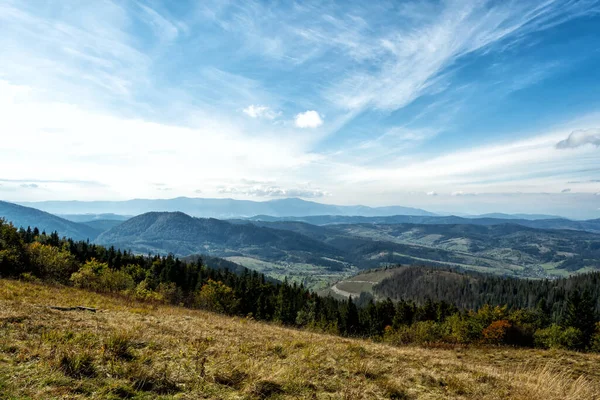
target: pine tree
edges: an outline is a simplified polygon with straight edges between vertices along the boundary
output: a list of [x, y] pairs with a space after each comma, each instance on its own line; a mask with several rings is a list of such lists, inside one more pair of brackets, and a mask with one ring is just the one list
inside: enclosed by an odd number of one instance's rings
[[574, 290], [568, 298], [563, 325], [566, 327], [573, 327], [580, 330], [582, 334], [582, 346], [586, 348], [589, 344], [594, 333], [596, 320], [595, 306], [591, 294], [586, 290], [582, 295], [578, 290]]

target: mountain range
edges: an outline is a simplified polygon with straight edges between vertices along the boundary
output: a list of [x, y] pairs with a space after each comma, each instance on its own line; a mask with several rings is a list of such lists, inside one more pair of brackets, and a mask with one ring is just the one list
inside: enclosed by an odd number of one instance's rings
[[36, 227], [41, 231], [45, 231], [49, 233], [55, 231], [59, 232], [62, 236], [66, 236], [78, 240], [95, 239], [103, 230], [81, 223], [77, 223], [37, 209], [23, 206], [8, 202], [0, 201], [0, 216], [11, 222], [16, 226], [25, 228], [29, 227], [33, 228]]
[[97, 243], [131, 249], [140, 253], [172, 253], [184, 256], [195, 252], [221, 257], [275, 276], [292, 276], [315, 280], [344, 275], [359, 270], [394, 264], [423, 264], [437, 266], [452, 266], [504, 275], [527, 277], [561, 276], [574, 272], [600, 268], [600, 235], [576, 230], [538, 229], [510, 223], [491, 225], [457, 224], [429, 224], [399, 223], [395, 224], [361, 223], [318, 225], [297, 221], [262, 221], [205, 219], [192, 217], [182, 213], [153, 212], [134, 217], [98, 236]]
[[542, 277], [558, 276], [600, 268], [600, 220], [574, 221], [563, 219], [538, 220], [483, 218], [464, 218], [452, 216], [354, 216], [322, 215], [295, 217], [256, 216], [249, 219], [231, 219], [197, 218], [181, 212], [149, 212], [124, 220], [114, 215], [69, 216], [83, 222], [75, 222], [35, 209], [0, 201], [0, 216], [22, 227], [35, 226], [48, 232], [56, 230], [61, 235], [135, 251], [139, 253], [174, 254], [182, 257], [199, 254], [221, 257], [249, 268], [259, 270], [278, 279], [288, 276], [298, 278], [309, 284], [335, 280], [361, 270], [393, 264], [423, 264], [433, 266], [449, 266], [522, 277]]
[[19, 204], [59, 215], [80, 214], [102, 214], [137, 215], [149, 212], [175, 212], [179, 211], [195, 217], [231, 218], [250, 217], [261, 214], [278, 217], [295, 216], [328, 215], [361, 215], [365, 216], [408, 215], [432, 216], [436, 214], [421, 209], [397, 206], [379, 207], [330, 205], [294, 198], [280, 199], [262, 202], [245, 200], [178, 197], [173, 199], [136, 199], [124, 201], [61, 201], [23, 202]]

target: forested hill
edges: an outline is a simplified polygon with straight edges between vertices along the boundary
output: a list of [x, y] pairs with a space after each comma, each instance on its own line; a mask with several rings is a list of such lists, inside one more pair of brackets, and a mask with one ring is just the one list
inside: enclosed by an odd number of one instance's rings
[[397, 301], [401, 299], [415, 301], [422, 304], [429, 300], [450, 302], [463, 309], [477, 309], [485, 304], [500, 305], [505, 305], [516, 308], [534, 308], [542, 306], [557, 319], [564, 314], [567, 299], [572, 291], [588, 292], [594, 300], [596, 311], [600, 313], [600, 272], [588, 273], [555, 280], [531, 280], [497, 276], [472, 272], [459, 272], [454, 270], [434, 268], [405, 266], [396, 268], [395, 273], [373, 286], [373, 293], [380, 298], [390, 298]]
[[338, 249], [303, 235], [289, 231], [257, 226], [251, 223], [241, 224], [233, 224], [222, 220], [195, 218], [180, 212], [151, 212], [134, 217], [99, 236], [96, 241], [101, 244], [108, 244], [144, 253], [172, 253], [180, 255], [187, 255], [197, 253], [217, 254], [222, 256], [239, 254], [243, 250], [247, 254], [274, 259], [286, 259], [289, 255], [308, 258], [314, 253], [327, 257], [340, 257], [341, 253]]
[[26, 207], [4, 201], [0, 201], [0, 217], [12, 222], [17, 227], [30, 228], [36, 227], [41, 231], [52, 232], [57, 231], [59, 235], [70, 237], [76, 240], [95, 239], [102, 230], [84, 224], [73, 222], [34, 208]]

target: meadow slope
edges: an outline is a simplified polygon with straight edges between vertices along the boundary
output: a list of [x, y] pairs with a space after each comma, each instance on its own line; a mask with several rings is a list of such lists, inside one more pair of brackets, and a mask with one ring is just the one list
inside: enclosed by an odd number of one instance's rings
[[[339, 399], [576, 399], [600, 399], [600, 355], [570, 352], [496, 348], [442, 348], [396, 347], [364, 340], [356, 340], [284, 328], [240, 318], [234, 318], [176, 307], [140, 303], [65, 287], [55, 287], [0, 279], [0, 399], [161, 398], [257, 399], [272, 398]], [[49, 306], [94, 306], [99, 312], [53, 310]]]

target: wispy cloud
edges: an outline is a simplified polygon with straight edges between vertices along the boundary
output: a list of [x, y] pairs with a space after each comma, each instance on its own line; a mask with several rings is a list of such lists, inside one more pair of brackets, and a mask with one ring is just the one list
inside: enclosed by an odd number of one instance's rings
[[[437, 93], [447, 87], [450, 71], [461, 58], [472, 53], [490, 51], [493, 46], [501, 46], [512, 40], [519, 40], [529, 33], [545, 29], [580, 15], [598, 10], [597, 2], [504, 2], [498, 3], [462, 1], [442, 2], [443, 10], [428, 14], [435, 17], [427, 17], [413, 7], [408, 14], [419, 22], [408, 23], [402, 28], [394, 30], [370, 41], [371, 53], [381, 54], [380, 68], [373, 72], [366, 68], [346, 77], [327, 90], [330, 100], [339, 106], [348, 109], [363, 109], [371, 107], [383, 110], [395, 110], [403, 107], [426, 94]], [[520, 81], [519, 86], [536, 81], [529, 76], [526, 81]]]
[[304, 187], [285, 188], [275, 185], [256, 185], [254, 186], [225, 186], [218, 189], [219, 194], [240, 194], [253, 197], [279, 197], [283, 198], [288, 197], [318, 198], [330, 195], [327, 191], [312, 188], [308, 186]]
[[279, 114], [274, 111], [267, 106], [257, 105], [250, 105], [243, 109], [242, 112], [252, 118], [263, 118], [271, 120], [275, 119]]

